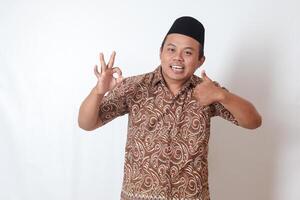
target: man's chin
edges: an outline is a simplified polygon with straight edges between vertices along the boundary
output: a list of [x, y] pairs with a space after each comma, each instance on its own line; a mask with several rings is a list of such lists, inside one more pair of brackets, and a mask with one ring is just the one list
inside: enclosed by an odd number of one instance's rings
[[173, 83], [183, 85], [187, 80], [188, 82], [189, 78], [183, 77], [177, 77], [171, 76], [173, 77], [169, 77], [169, 78], [172, 82]]

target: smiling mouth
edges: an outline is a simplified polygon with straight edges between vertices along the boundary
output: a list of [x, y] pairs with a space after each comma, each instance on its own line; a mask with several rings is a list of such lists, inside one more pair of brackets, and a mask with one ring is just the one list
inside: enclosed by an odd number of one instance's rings
[[172, 65], [170, 66], [172, 70], [176, 73], [180, 73], [184, 71], [184, 66], [176, 65]]

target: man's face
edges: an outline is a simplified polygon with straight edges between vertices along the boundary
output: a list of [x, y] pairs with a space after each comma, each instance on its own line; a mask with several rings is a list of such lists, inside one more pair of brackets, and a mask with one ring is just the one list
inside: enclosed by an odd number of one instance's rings
[[165, 80], [168, 85], [173, 84], [179, 85], [183, 85], [194, 73], [196, 69], [200, 67], [203, 63], [206, 57], [199, 58], [199, 47], [200, 43], [194, 39], [190, 37], [180, 34], [173, 33], [168, 35], [162, 48], [160, 52], [160, 57], [162, 69], [162, 73]]

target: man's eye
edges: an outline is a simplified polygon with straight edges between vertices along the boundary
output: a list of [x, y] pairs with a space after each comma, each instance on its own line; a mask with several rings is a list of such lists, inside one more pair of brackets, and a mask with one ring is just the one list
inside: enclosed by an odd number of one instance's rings
[[168, 48], [167, 50], [170, 52], [174, 52], [176, 50], [173, 48]]
[[185, 54], [188, 55], [192, 55], [192, 52], [188, 51], [186, 51]]

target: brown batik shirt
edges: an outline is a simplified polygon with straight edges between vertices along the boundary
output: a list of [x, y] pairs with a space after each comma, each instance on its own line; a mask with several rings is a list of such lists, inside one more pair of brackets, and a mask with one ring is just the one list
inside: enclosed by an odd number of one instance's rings
[[221, 104], [217, 102], [207, 106], [200, 106], [192, 94], [194, 89], [197, 84], [201, 84], [202, 79], [194, 75], [185, 84], [175, 97], [167, 87], [161, 73], [161, 67], [159, 67], [153, 72], [124, 79], [122, 83], [105, 96], [100, 107], [99, 115], [104, 124], [121, 115], [129, 114], [127, 141], [125, 149], [125, 160], [123, 184], [121, 194], [121, 200], [209, 200], [208, 169], [208, 164], [207, 160], [208, 152], [208, 144], [210, 133], [210, 118], [214, 116], [219, 116], [236, 124], [237, 122], [232, 114]]

